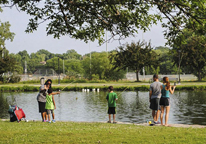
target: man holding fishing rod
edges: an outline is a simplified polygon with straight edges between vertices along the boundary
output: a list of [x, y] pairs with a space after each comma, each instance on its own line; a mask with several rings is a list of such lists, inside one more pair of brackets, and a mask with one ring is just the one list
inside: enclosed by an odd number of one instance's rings
[[159, 124], [158, 120], [160, 113], [160, 104], [159, 106], [161, 95], [161, 90], [163, 89], [162, 84], [160, 81], [159, 83], [158, 76], [159, 75], [155, 74], [153, 76], [153, 81], [154, 81], [150, 86], [149, 95], [150, 109], [152, 109], [152, 115], [154, 122], [154, 124]]

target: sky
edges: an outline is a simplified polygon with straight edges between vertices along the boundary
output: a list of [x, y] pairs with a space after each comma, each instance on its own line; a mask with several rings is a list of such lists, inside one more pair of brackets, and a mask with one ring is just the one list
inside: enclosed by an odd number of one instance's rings
[[[59, 54], [66, 53], [67, 50], [71, 50], [72, 49], [76, 50], [79, 54], [83, 55], [90, 52], [91, 51], [95, 51], [99, 52], [106, 51], [106, 43], [100, 46], [99, 45], [97, 41], [88, 43], [86, 43], [83, 41], [77, 40], [68, 36], [63, 36], [59, 38], [61, 39], [54, 39], [52, 35], [48, 36], [47, 37], [46, 30], [46, 24], [42, 24], [38, 27], [37, 31], [35, 31], [32, 33], [25, 33], [25, 32], [30, 16], [28, 15], [24, 12], [20, 12], [14, 7], [12, 8], [3, 8], [3, 12], [1, 13], [0, 14], [0, 21], [3, 22], [9, 21], [10, 25], [11, 23], [10, 31], [15, 33], [15, 36], [13, 41], [12, 42], [8, 41], [6, 41], [6, 47], [9, 51], [11, 53], [17, 53], [20, 51], [26, 50], [29, 54], [36, 52], [41, 49], [44, 49], [56, 54], [57, 53]], [[164, 39], [163, 30], [165, 30], [161, 27], [161, 23], [156, 24], [158, 25], [153, 25], [148, 32], [144, 33], [141, 31], [134, 37], [132, 37], [132, 36], [121, 41], [121, 44], [136, 42], [143, 39], [147, 42], [151, 41], [152, 46], [155, 47], [160, 46], [164, 46], [166, 42], [166, 39]], [[110, 51], [115, 49], [119, 47], [120, 45], [119, 41], [117, 40], [112, 40], [114, 41], [110, 41], [107, 45], [107, 50]], [[108, 39], [110, 35], [108, 33]]]

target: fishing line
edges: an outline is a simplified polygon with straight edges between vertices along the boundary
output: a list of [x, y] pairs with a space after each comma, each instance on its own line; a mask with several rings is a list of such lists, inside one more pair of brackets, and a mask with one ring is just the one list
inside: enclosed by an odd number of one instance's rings
[[58, 90], [60, 91], [63, 91], [67, 86], [75, 82], [76, 81], [78, 80], [76, 80], [68, 84], [64, 87], [63, 86], [62, 90]]
[[127, 86], [122, 92], [117, 94], [117, 96], [118, 96], [124, 92], [129, 86]]

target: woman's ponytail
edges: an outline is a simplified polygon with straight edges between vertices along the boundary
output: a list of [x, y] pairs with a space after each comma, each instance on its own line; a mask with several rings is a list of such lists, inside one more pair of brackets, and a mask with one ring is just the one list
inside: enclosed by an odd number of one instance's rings
[[164, 77], [163, 80], [164, 83], [165, 81], [166, 85], [165, 89], [168, 90], [169, 90], [170, 86], [169, 78], [168, 77]]

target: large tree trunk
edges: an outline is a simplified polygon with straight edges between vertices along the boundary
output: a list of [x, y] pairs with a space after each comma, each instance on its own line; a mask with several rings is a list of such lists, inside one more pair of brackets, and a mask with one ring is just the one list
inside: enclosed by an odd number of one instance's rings
[[139, 70], [136, 70], [136, 81], [139, 82], [139, 74], [138, 76]]
[[198, 81], [201, 81], [202, 80], [201, 76], [201, 72], [199, 70], [198, 73]]

